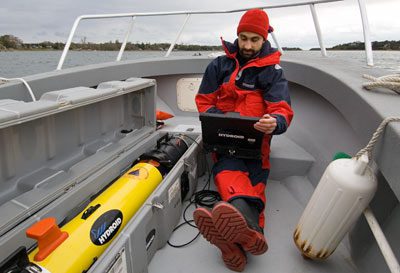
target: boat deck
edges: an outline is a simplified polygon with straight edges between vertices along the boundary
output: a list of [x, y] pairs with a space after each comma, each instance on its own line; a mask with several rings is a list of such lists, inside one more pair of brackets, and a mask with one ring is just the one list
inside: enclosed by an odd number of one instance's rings
[[[304, 208], [302, 202], [295, 197], [291, 191], [290, 186], [291, 181], [268, 181], [267, 190], [266, 225], [265, 232], [269, 246], [269, 250], [264, 254], [260, 256], [256, 256], [248, 255], [248, 263], [244, 272], [308, 272], [339, 272], [348, 273], [357, 271], [352, 264], [349, 252], [343, 243], [338, 247], [331, 257], [324, 261], [315, 261], [304, 259], [296, 247], [293, 241], [292, 235], [298, 220]], [[174, 248], [168, 245], [157, 251], [150, 264], [148, 269], [149, 273], [168, 272], [189, 272], [193, 273], [208, 272], [233, 272], [225, 267], [220, 255], [220, 251], [214, 246], [208, 243], [203, 237], [199, 236], [192, 244], [181, 248]], [[174, 244], [182, 244], [188, 242], [197, 234], [197, 230], [187, 225], [173, 233], [169, 241]], [[297, 176], [296, 180], [301, 186], [312, 187], [306, 179]], [[194, 208], [192, 205], [187, 214], [190, 219]], [[206, 177], [203, 177], [201, 184], [205, 183]]]
[[[315, 261], [304, 259], [293, 242], [293, 231], [313, 191], [313, 187], [311, 183], [305, 176], [313, 161], [309, 154], [285, 136], [280, 136], [273, 139], [271, 158], [271, 164], [276, 167], [275, 172], [271, 172], [272, 179], [268, 181], [267, 188], [266, 226], [265, 231], [269, 246], [268, 252], [260, 256], [248, 255], [248, 263], [244, 272], [333, 272], [341, 272], [346, 273], [357, 272], [350, 256], [349, 252], [343, 242], [326, 261]], [[190, 272], [194, 273], [205, 272], [232, 272], [224, 266], [219, 249], [207, 242], [203, 237], [199, 236], [194, 242], [187, 246], [179, 248], [175, 248], [168, 245], [157, 251], [148, 268], [148, 273], [171, 272]], [[180, 245], [186, 243], [195, 237], [198, 230], [186, 225], [173, 233], [170, 239], [171, 244]], [[208, 173], [205, 173], [199, 180], [197, 189], [202, 189], [207, 181]], [[186, 215], [188, 219], [192, 219], [192, 213], [195, 208], [193, 204], [188, 210]], [[213, 181], [211, 181], [211, 189], [213, 189]], [[286, 166], [285, 170], [282, 170], [282, 166]]]

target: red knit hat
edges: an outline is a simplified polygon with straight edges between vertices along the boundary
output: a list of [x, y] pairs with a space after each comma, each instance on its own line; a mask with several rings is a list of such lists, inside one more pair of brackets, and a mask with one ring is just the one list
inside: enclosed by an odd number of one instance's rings
[[255, 33], [260, 35], [266, 40], [267, 38], [269, 26], [269, 19], [265, 11], [260, 9], [251, 9], [253, 10], [248, 10], [241, 18], [239, 24], [237, 28], [237, 32], [238, 36], [240, 32], [250, 32]]

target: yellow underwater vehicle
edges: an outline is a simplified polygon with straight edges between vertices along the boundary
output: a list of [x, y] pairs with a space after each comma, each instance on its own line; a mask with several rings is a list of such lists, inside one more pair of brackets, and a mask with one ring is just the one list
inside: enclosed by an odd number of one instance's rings
[[31, 270], [39, 272], [86, 272], [102, 253], [107, 249], [114, 237], [119, 235], [126, 225], [162, 181], [165, 176], [177, 162], [186, 151], [192, 142], [191, 138], [184, 135], [171, 136], [167, 134], [158, 141], [157, 148], [140, 156], [138, 162], [121, 176], [104, 189], [88, 204], [86, 208], [71, 220], [60, 228], [57, 226], [56, 219], [52, 217], [40, 220], [26, 230], [27, 236], [38, 241], [37, 246], [29, 255], [28, 260], [26, 249], [22, 247], [0, 266], [1, 272], [23, 272]]
[[[132, 217], [143, 205], [146, 200], [161, 182], [167, 171], [174, 165], [187, 149], [189, 139], [181, 136], [168, 139], [167, 143], [161, 143], [158, 149], [141, 157], [146, 159], [142, 159], [97, 196], [84, 210], [60, 229], [56, 225], [55, 218], [46, 218], [36, 223], [27, 230], [28, 237], [38, 240], [38, 247], [30, 253], [29, 260], [34, 264], [51, 272], [82, 272], [88, 269], [91, 265], [105, 250], [114, 237], [118, 235]], [[164, 164], [165, 160], [168, 160], [168, 164]]]

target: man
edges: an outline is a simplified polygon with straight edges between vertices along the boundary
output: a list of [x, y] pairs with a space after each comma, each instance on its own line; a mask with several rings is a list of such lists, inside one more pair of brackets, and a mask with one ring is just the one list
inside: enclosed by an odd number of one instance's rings
[[264, 224], [265, 188], [270, 166], [269, 160], [270, 144], [272, 135], [285, 132], [293, 117], [293, 113], [290, 103], [288, 84], [279, 65], [281, 53], [273, 49], [267, 39], [269, 27], [269, 20], [267, 15], [263, 10], [255, 9], [246, 12], [242, 17], [237, 28], [238, 39], [232, 44], [226, 41], [222, 41], [226, 56], [218, 57], [209, 64], [204, 74], [200, 88], [196, 98], [196, 104], [199, 112], [219, 113], [238, 112], [244, 116], [261, 117], [254, 125], [256, 129], [265, 133], [262, 146], [262, 160], [241, 159], [230, 156], [216, 155], [217, 159], [213, 168], [214, 181], [223, 201], [216, 204], [211, 212], [204, 208], [197, 208], [194, 213], [194, 220], [202, 235], [211, 243], [215, 245], [221, 250], [223, 259], [227, 267], [236, 271], [242, 271], [247, 263], [246, 252], [256, 255], [263, 254], [268, 248], [263, 232]]

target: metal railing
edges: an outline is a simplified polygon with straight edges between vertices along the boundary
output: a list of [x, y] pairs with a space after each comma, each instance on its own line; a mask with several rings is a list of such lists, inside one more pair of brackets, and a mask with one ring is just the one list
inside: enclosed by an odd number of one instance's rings
[[377, 242], [378, 246], [381, 251], [382, 254], [391, 273], [400, 273], [400, 266], [398, 261], [381, 228], [370, 207], [367, 207], [363, 212], [369, 226]]
[[[130, 13], [109, 14], [95, 15], [83, 15], [78, 17], [75, 21], [71, 30], [57, 67], [57, 70], [61, 70], [75, 34], [77, 27], [82, 20], [86, 20], [112, 18], [118, 18], [131, 17], [132, 20], [125, 35], [125, 37], [118, 54], [116, 61], [120, 61], [121, 59], [134, 24], [135, 17], [163, 16], [180, 15], [186, 15], [185, 19], [175, 39], [171, 44], [165, 56], [168, 57], [179, 39], [191, 15], [219, 14], [236, 13], [245, 11], [251, 8], [242, 9], [211, 11], [184, 11], [162, 12]], [[323, 43], [322, 34], [315, 6], [316, 4], [320, 4], [332, 2], [338, 2], [343, 0], [316, 0], [314, 1], [302, 2], [278, 5], [270, 5], [254, 7], [252, 8], [269, 9], [286, 8], [290, 7], [305, 6], [309, 6], [310, 8], [321, 52], [322, 56], [327, 56], [326, 48]], [[371, 66], [373, 65], [373, 61], [372, 50], [365, 4], [364, 0], [358, 0], [363, 28], [367, 64]], [[280, 51], [283, 52], [282, 48], [279, 45], [276, 37], [273, 32], [271, 34], [274, 42]]]

